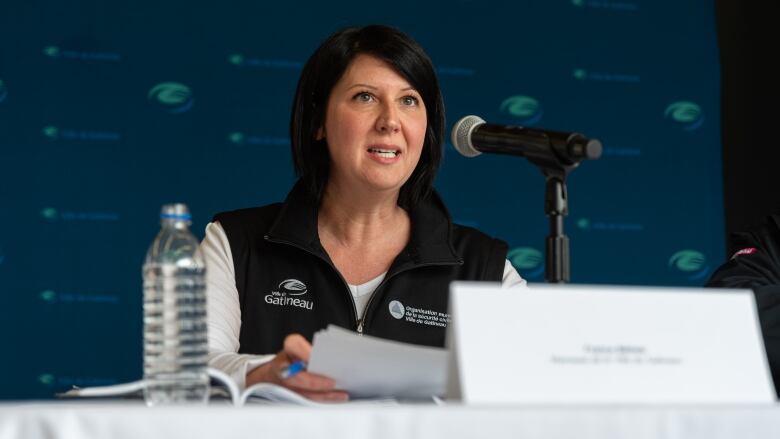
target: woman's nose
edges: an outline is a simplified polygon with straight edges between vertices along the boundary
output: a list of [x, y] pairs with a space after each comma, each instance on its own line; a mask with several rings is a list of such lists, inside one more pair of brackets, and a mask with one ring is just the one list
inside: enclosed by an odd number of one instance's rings
[[392, 105], [384, 105], [381, 113], [377, 119], [376, 124], [376, 129], [383, 133], [397, 133], [400, 129], [400, 123], [397, 112]]

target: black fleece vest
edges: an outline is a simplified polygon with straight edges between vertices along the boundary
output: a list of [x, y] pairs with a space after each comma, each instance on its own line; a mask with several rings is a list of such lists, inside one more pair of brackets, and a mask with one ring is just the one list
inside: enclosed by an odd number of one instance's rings
[[241, 311], [240, 353], [271, 354], [280, 350], [285, 336], [297, 332], [311, 341], [314, 333], [332, 324], [388, 339], [431, 346], [444, 346], [445, 331], [451, 317], [448, 313], [449, 283], [455, 280], [501, 281], [508, 245], [471, 228], [453, 225], [441, 199], [435, 193], [410, 212], [412, 229], [409, 243], [392, 264], [385, 278], [375, 291], [363, 315], [358, 317], [350, 290], [319, 242], [317, 230], [317, 205], [299, 182], [283, 203], [217, 214], [213, 219], [222, 225], [230, 244]]

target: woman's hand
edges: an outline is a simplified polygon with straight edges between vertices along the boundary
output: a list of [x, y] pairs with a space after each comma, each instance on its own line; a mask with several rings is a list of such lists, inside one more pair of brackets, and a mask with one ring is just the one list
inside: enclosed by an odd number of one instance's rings
[[283, 349], [269, 362], [252, 370], [247, 374], [246, 381], [247, 387], [253, 384], [261, 382], [268, 382], [280, 385], [290, 389], [310, 399], [320, 401], [345, 401], [350, 398], [346, 392], [335, 389], [335, 382], [327, 377], [303, 371], [287, 379], [282, 378], [282, 370], [292, 363], [300, 360], [308, 362], [311, 351], [311, 344], [302, 336], [298, 334], [293, 334], [286, 337], [283, 344]]

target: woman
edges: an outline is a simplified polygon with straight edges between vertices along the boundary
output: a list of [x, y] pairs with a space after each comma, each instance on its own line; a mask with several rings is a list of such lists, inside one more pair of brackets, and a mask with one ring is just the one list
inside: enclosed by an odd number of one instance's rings
[[504, 285], [526, 285], [506, 259], [506, 244], [474, 229], [451, 224], [447, 210], [431, 186], [441, 158], [444, 123], [443, 103], [432, 63], [422, 49], [405, 34], [383, 25], [341, 30], [325, 41], [306, 63], [299, 81], [291, 117], [291, 141], [295, 169], [300, 178], [284, 203], [218, 214], [209, 225], [202, 246], [208, 261], [209, 363], [228, 372], [241, 383], [275, 382], [316, 400], [343, 400], [349, 396], [335, 389], [331, 379], [305, 372], [283, 380], [280, 371], [294, 360], [308, 360], [313, 333], [331, 323], [375, 336], [425, 345], [443, 346], [446, 321], [441, 325], [423, 325], [402, 319], [403, 306], [446, 314], [449, 283], [454, 280], [480, 280], [503, 281]]

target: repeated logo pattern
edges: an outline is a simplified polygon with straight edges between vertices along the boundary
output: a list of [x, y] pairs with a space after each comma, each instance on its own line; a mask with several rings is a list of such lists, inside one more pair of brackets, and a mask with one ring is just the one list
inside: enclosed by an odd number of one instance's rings
[[[197, 38], [169, 38], [194, 32], [189, 24], [138, 6], [148, 17], [143, 41], [128, 39], [123, 26], [101, 28], [99, 41], [88, 38], [90, 25], [123, 20], [119, 8], [110, 5], [83, 15], [65, 31], [30, 28], [9, 21], [7, 31], [19, 37], [13, 51], [0, 54], [0, 182], [8, 207], [0, 214], [2, 291], [9, 291], [10, 309], [29, 307], [46, 316], [40, 331], [57, 336], [56, 343], [67, 343], [68, 334], [94, 333], [93, 345], [129, 346], [140, 340], [132, 307], [140, 307], [140, 259], [156, 227], [158, 204], [179, 198], [196, 206], [194, 233], [201, 234], [212, 213], [280, 201], [294, 180], [290, 169], [288, 128], [291, 101], [304, 60], [323, 36], [320, 30], [298, 29], [293, 21], [255, 27], [249, 34], [194, 10], [192, 19], [211, 24], [200, 28]], [[571, 5], [546, 2], [538, 8], [540, 20], [524, 23], [524, 33], [541, 36], [519, 42], [485, 23], [476, 23], [466, 38], [440, 19], [440, 10], [421, 4], [414, 19], [426, 24], [424, 32], [407, 22], [397, 24], [417, 38], [433, 57], [445, 100], [448, 124], [467, 114], [477, 114], [489, 122], [579, 131], [602, 140], [606, 152], [600, 161], [581, 166], [570, 180], [570, 213], [566, 230], [572, 240], [572, 280], [614, 281], [701, 285], [723, 258], [720, 210], [717, 179], [704, 167], [660, 178], [687, 201], [706, 191], [708, 203], [684, 205], [667, 199], [663, 207], [703, 226], [686, 235], [685, 250], [665, 234], [664, 215], [645, 208], [657, 202], [659, 174], [671, 160], [716, 162], [720, 157], [717, 125], [717, 46], [703, 38], [689, 38], [684, 51], [698, 53], [695, 62], [716, 73], [677, 85], [673, 77], [659, 78], [653, 68], [634, 71], [635, 66], [656, 65], [665, 72], [663, 52], [678, 50], [679, 35], [711, 34], [713, 8], [699, 8], [694, 15], [668, 14], [669, 35], [654, 35], [657, 52], [636, 54], [631, 42], [648, 38], [625, 26], [625, 20], [645, 19], [635, 0], [571, 0]], [[507, 258], [526, 280], [542, 282], [545, 265], [543, 237], [548, 233], [541, 203], [542, 178], [520, 158], [487, 156], [468, 161], [452, 158], [449, 148], [435, 184], [454, 217], [470, 217], [481, 230], [513, 244]], [[299, 280], [281, 277], [268, 287], [265, 306], [296, 307], [295, 312], [310, 311], [320, 296]], [[547, 32], [538, 25], [562, 12], [579, 19], [598, 20], [614, 38], [598, 52], [577, 50], [604, 42], [577, 28], [574, 34]], [[70, 377], [55, 365], [46, 371], [37, 371], [17, 387], [52, 386], [34, 396], [46, 397], [84, 377]], [[438, 323], [410, 302], [387, 309], [395, 319]], [[95, 325], [102, 314], [129, 326], [109, 344]], [[489, 47], [509, 56], [476, 58], [452, 45], [456, 40], [466, 48]], [[322, 20], [362, 21], [358, 13], [338, 6]], [[139, 375], [140, 361], [105, 369], [126, 379]], [[554, 63], [522, 56], [568, 46], [572, 48], [554, 53]], [[262, 18], [264, 5], [247, 2], [240, 13]], [[509, 3], [505, 12], [523, 16], [525, 2]], [[43, 255], [47, 266], [32, 266], [29, 254]], [[210, 41], [209, 47], [186, 47], [187, 41]], [[652, 7], [678, 10], [669, 0]], [[30, 34], [46, 35], [47, 41], [27, 38]], [[231, 14], [230, 6], [220, 5], [220, 13]], [[15, 326], [15, 316], [2, 329]], [[297, 29], [285, 35], [278, 29]]]
[[541, 106], [538, 100], [532, 97], [523, 95], [515, 95], [507, 98], [501, 103], [500, 108], [501, 112], [517, 119], [519, 124], [526, 125], [533, 125], [542, 119], [543, 113]]
[[182, 113], [191, 109], [194, 103], [192, 92], [188, 86], [177, 82], [162, 82], [152, 87], [147, 94], [147, 98], [161, 107], [172, 113]]
[[540, 278], [544, 272], [544, 254], [540, 251], [531, 247], [519, 247], [508, 250], [507, 258], [523, 277], [529, 280], [536, 280]]
[[690, 249], [684, 249], [678, 251], [671, 255], [668, 261], [668, 266], [685, 276], [689, 281], [704, 281], [707, 275], [710, 274], [711, 269], [707, 264], [707, 259], [705, 255], [699, 251]]
[[698, 104], [687, 101], [679, 101], [671, 104], [664, 110], [664, 116], [682, 126], [684, 130], [691, 131], [699, 129], [703, 124], [705, 119], [701, 108]]

